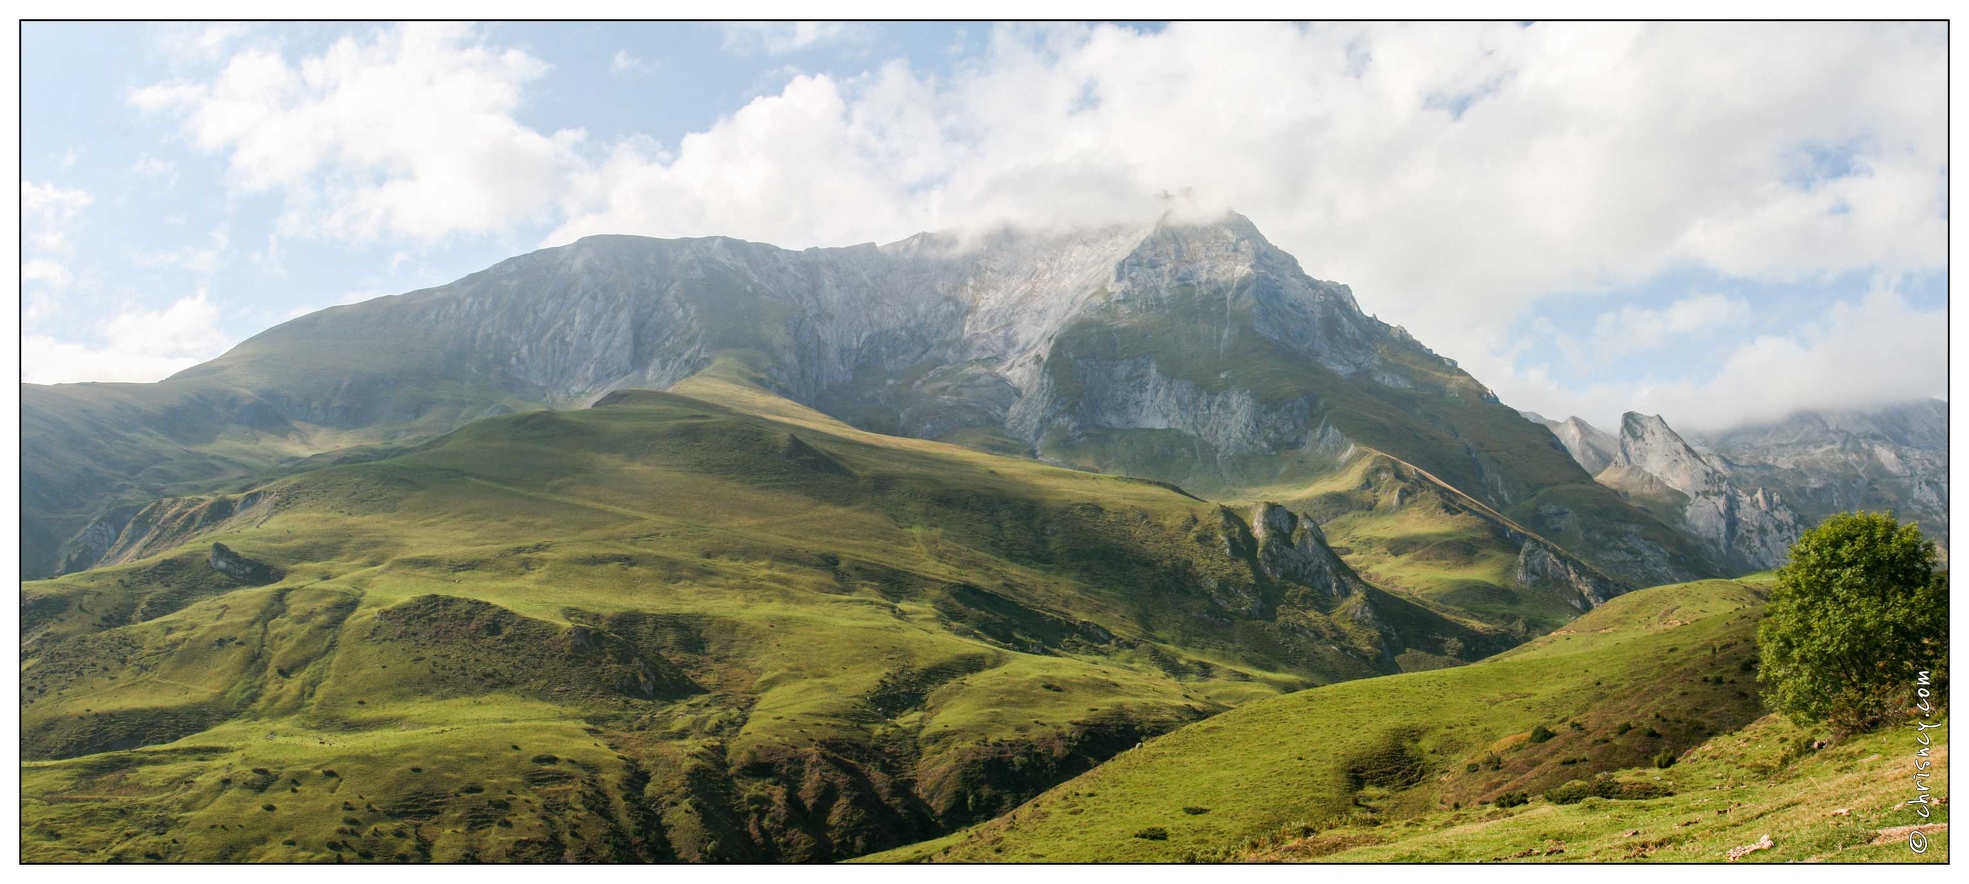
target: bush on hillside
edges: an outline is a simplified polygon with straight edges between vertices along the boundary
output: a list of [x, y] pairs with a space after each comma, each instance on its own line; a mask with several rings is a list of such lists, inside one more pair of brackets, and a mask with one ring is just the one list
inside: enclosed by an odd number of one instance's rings
[[[1769, 706], [1800, 724], [1830, 723], [1836, 732], [1849, 733], [1877, 726], [1923, 699], [1937, 706], [1945, 688], [1948, 605], [1946, 572], [1935, 572], [1936, 550], [1913, 523], [1902, 524], [1886, 513], [1850, 513], [1831, 516], [1792, 546], [1758, 629], [1760, 683]], [[1930, 686], [1918, 687], [1919, 674], [1929, 674]]]
[[1513, 790], [1501, 793], [1495, 798], [1493, 803], [1500, 808], [1510, 808], [1528, 804], [1530, 799], [1526, 792]]
[[1556, 733], [1544, 725], [1541, 724], [1534, 727], [1530, 734], [1529, 741], [1534, 744], [1548, 741], [1554, 738]]
[[1571, 780], [1544, 793], [1544, 797], [1549, 801], [1555, 804], [1566, 805], [1575, 804], [1596, 794], [1592, 784], [1579, 780]]

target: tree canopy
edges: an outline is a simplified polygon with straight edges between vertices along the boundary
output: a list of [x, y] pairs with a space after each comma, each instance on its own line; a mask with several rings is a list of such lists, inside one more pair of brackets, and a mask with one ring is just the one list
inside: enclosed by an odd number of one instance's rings
[[1801, 723], [1829, 723], [1845, 731], [1872, 727], [1911, 703], [1918, 673], [1926, 671], [1937, 686], [1945, 679], [1948, 612], [1946, 571], [1936, 572], [1936, 550], [1913, 523], [1902, 524], [1886, 513], [1850, 513], [1831, 516], [1792, 546], [1759, 628], [1760, 680], [1767, 705]]

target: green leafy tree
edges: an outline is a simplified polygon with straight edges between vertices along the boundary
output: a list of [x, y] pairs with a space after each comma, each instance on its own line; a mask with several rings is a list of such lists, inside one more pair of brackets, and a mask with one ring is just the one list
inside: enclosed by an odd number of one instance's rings
[[1928, 671], [1939, 687], [1946, 654], [1948, 608], [1946, 572], [1935, 573], [1936, 551], [1913, 523], [1903, 525], [1885, 513], [1851, 513], [1831, 516], [1792, 546], [1758, 630], [1760, 665], [1758, 676], [1768, 706], [1801, 723], [1829, 723], [1841, 731], [1866, 730], [1911, 703], [1917, 672]]

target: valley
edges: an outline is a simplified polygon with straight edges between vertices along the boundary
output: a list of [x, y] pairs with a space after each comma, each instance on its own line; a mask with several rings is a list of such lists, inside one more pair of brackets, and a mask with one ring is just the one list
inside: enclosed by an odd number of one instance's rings
[[[1945, 520], [1946, 458], [1922, 417], [1794, 426], [1689, 442], [1658, 419], [1629, 414], [1618, 436], [1521, 414], [1403, 330], [1363, 313], [1346, 286], [1312, 278], [1241, 218], [960, 239], [929, 233], [888, 245], [794, 251], [736, 240], [602, 236], [514, 258], [448, 285], [302, 315], [157, 384], [23, 385], [22, 856], [29, 861], [1233, 861], [1363, 856], [1487, 860], [1556, 814], [1602, 857], [1615, 843], [1567, 810], [1479, 805], [1589, 782], [1621, 807], [1688, 808], [1692, 786], [1650, 787], [1660, 756], [1764, 768], [1768, 753], [1724, 752], [1725, 740], [1792, 740], [1758, 705], [1750, 638], [1774, 561], [1811, 514], [1877, 500]], [[1874, 496], [1849, 494], [1850, 473], [1907, 479]], [[1696, 858], [1678, 835], [1655, 858]]]

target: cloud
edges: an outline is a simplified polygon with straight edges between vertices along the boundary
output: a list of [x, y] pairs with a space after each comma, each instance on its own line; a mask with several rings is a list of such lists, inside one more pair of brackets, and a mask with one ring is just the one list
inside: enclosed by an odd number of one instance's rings
[[1780, 418], [1801, 409], [1876, 405], [1947, 396], [1947, 310], [1918, 311], [1887, 281], [1880, 281], [1858, 301], [1839, 302], [1795, 334], [1759, 336], [1734, 347], [1712, 378], [1658, 384], [1640, 383], [1633, 396], [1633, 410], [1662, 413], [1678, 428], [1711, 429]]
[[52, 287], [57, 287], [67, 284], [71, 279], [69, 272], [61, 264], [45, 259], [31, 259], [23, 262], [21, 272], [22, 282], [37, 282], [46, 284]]
[[159, 23], [151, 31], [150, 50], [169, 63], [181, 65], [208, 63], [220, 59], [231, 49], [259, 30], [263, 26], [241, 22], [222, 22], [200, 23]]
[[177, 167], [173, 162], [145, 155], [139, 158], [131, 167], [131, 172], [137, 176], [162, 180], [166, 187], [174, 185], [178, 177]]
[[186, 246], [175, 249], [153, 250], [133, 250], [129, 257], [138, 265], [150, 267], [176, 267], [201, 276], [209, 276], [215, 272], [226, 255], [230, 239], [228, 228], [221, 226], [211, 232], [208, 239], [209, 245], [204, 247]]
[[[1813, 281], [1856, 271], [1939, 270], [1946, 260], [1945, 32], [1937, 26], [1785, 24], [1288, 25], [1183, 23], [1152, 34], [1114, 26], [995, 29], [988, 51], [938, 78], [893, 62], [855, 78], [801, 77], [674, 146], [624, 145], [583, 177], [550, 244], [601, 231], [683, 237], [713, 232], [797, 247], [898, 239], [917, 230], [1010, 223], [1046, 225], [1135, 221], [1160, 209], [1153, 193], [1185, 191], [1199, 209], [1238, 208], [1316, 276], [1348, 282], [1364, 305], [1464, 363], [1511, 402], [1556, 412], [1562, 403], [1513, 361], [1512, 329], [1543, 301], [1612, 291], [1689, 268], [1764, 281]], [[1608, 319], [1607, 339], [1636, 353], [1713, 321], [1740, 319], [1738, 303], [1703, 300]]]
[[[489, 45], [471, 28], [413, 25], [340, 41], [322, 55], [292, 61], [266, 48], [242, 48], [215, 77], [157, 84], [131, 94], [133, 105], [175, 117], [194, 146], [226, 156], [235, 190], [282, 195], [284, 237], [403, 238], [408, 247], [541, 225], [554, 245], [588, 233], [742, 237], [794, 248], [896, 240], [921, 230], [1136, 222], [1162, 209], [1157, 193], [1183, 192], [1198, 211], [1238, 208], [1317, 277], [1348, 282], [1367, 309], [1404, 326], [1521, 407], [1562, 414], [1578, 389], [1520, 363], [1515, 332], [1542, 304], [1625, 289], [1675, 270], [1778, 283], [1818, 281], [1854, 272], [1934, 272], [1946, 266], [1946, 29], [1938, 24], [1719, 23], [1176, 24], [1152, 33], [1114, 25], [997, 26], [985, 50], [936, 75], [893, 60], [853, 76], [801, 75], [673, 144], [638, 136], [592, 144], [579, 131], [539, 132], [517, 121], [526, 91], [548, 68], [533, 55]], [[1659, 348], [1675, 336], [1700, 333], [1701, 308], [1737, 317], [1728, 299], [1613, 313], [1603, 338], [1616, 348]], [[782, 24], [727, 29], [734, 51], [783, 52], [856, 37], [853, 27]]]
[[1804, 409], [1857, 408], [1947, 396], [1947, 309], [1921, 310], [1911, 306], [1884, 274], [1859, 299], [1837, 302], [1787, 334], [1761, 335], [1724, 347], [1718, 368], [1702, 377], [1669, 380], [1644, 374], [1629, 380], [1574, 386], [1555, 378], [1543, 365], [1525, 369], [1504, 363], [1477, 375], [1496, 386], [1494, 379], [1527, 394], [1523, 399], [1540, 403], [1534, 410], [1550, 415], [1578, 415], [1602, 428], [1617, 427], [1621, 411], [1661, 414], [1678, 430], [1712, 430], [1776, 419]]
[[797, 51], [821, 44], [855, 37], [859, 27], [843, 22], [802, 22], [757, 22], [729, 24], [725, 26], [724, 47], [729, 50], [744, 51], [762, 50], [775, 55]]
[[26, 335], [22, 341], [22, 381], [43, 384], [87, 381], [153, 382], [221, 354], [230, 340], [218, 330], [219, 311], [202, 290], [159, 311], [129, 310], [107, 319], [97, 330], [96, 344], [62, 340], [43, 334]]
[[78, 189], [66, 189], [51, 184], [45, 185], [21, 180], [21, 214], [23, 238], [29, 247], [46, 250], [60, 249], [67, 244], [67, 239], [82, 213], [94, 200], [88, 192]]
[[625, 49], [616, 51], [610, 63], [610, 72], [616, 75], [643, 74], [654, 70], [655, 64], [630, 53]]
[[380, 31], [368, 39], [344, 37], [321, 54], [290, 62], [276, 50], [255, 47], [235, 54], [215, 78], [154, 84], [133, 91], [128, 100], [140, 109], [177, 118], [184, 134], [197, 149], [228, 155], [228, 186], [241, 193], [278, 193], [285, 202], [279, 230], [287, 236], [324, 238], [361, 243], [394, 236], [429, 243], [460, 234], [500, 233], [551, 210], [578, 158], [573, 151], [584, 135], [578, 130], [541, 134], [515, 121], [525, 86], [547, 73], [548, 64], [522, 51], [486, 46], [471, 27], [436, 24], [410, 24]]
[[1629, 355], [1657, 350], [1681, 339], [1707, 338], [1724, 329], [1747, 321], [1753, 313], [1747, 301], [1716, 294], [1688, 296], [1659, 310], [1630, 305], [1601, 314], [1597, 319], [1591, 337], [1584, 342], [1572, 336], [1558, 336], [1558, 345], [1575, 367], [1588, 369], [1603, 367]]

